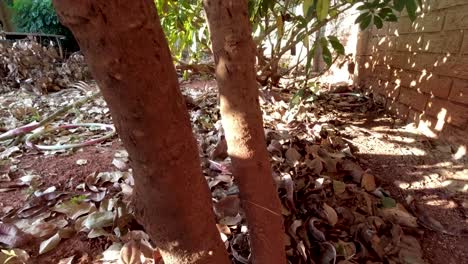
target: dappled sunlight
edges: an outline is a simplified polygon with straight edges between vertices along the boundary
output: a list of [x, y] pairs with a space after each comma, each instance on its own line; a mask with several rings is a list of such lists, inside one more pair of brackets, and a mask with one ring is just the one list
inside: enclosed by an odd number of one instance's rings
[[[458, 157], [466, 154], [461, 154], [467, 145], [467, 140], [463, 135], [468, 127], [468, 59], [462, 47], [468, 47], [468, 38], [462, 29], [466, 25], [447, 17], [444, 8], [449, 8], [447, 13], [455, 13], [457, 9], [451, 5], [435, 4], [436, 8], [430, 5], [423, 6], [423, 12], [414, 23], [406, 15], [396, 24], [391, 24], [386, 28], [378, 30], [371, 30], [367, 38], [360, 38], [360, 42], [367, 41], [366, 50], [360, 50], [358, 62], [358, 82], [373, 92], [376, 99], [384, 104], [389, 111], [409, 122], [413, 122], [425, 135], [435, 138], [441, 136], [445, 137], [458, 144], [460, 151]], [[445, 24], [449, 20], [455, 24], [451, 25]]]

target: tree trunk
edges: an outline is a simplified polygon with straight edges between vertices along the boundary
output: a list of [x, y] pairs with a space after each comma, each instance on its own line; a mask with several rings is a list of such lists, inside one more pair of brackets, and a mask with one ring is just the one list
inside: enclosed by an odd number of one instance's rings
[[135, 187], [136, 215], [160, 250], [166, 264], [175, 263], [204, 263], [222, 264], [230, 262], [215, 225], [215, 219], [212, 209], [209, 190], [201, 171], [197, 146], [194, 139], [186, 107], [178, 85], [178, 80], [167, 43], [153, 1], [149, 0], [134, 1], [54, 0], [54, 5], [62, 22], [72, 30], [80, 46], [109, 106], [114, 123], [125, 147], [129, 153], [135, 177]]
[[0, 27], [0, 31], [12, 31], [12, 29], [9, 11], [5, 2], [1, 0], [0, 5], [0, 22], [2, 22], [3, 26], [3, 28]]
[[210, 30], [216, 67], [216, 74], [220, 95], [220, 104], [222, 121], [228, 145], [228, 153], [231, 158], [236, 182], [239, 186], [242, 206], [246, 212], [251, 240], [253, 263], [286, 263], [284, 244], [283, 220], [280, 208], [280, 204], [272, 176], [268, 153], [266, 147], [261, 111], [259, 105], [255, 68], [255, 46], [251, 34], [251, 27], [248, 16], [247, 0], [204, 0], [204, 7], [206, 12]]

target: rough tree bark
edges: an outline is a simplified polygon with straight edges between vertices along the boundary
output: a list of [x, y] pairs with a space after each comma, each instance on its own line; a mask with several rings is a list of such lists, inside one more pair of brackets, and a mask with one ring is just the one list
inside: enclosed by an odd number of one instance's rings
[[222, 122], [228, 145], [228, 152], [232, 161], [234, 176], [239, 186], [242, 206], [246, 212], [251, 240], [253, 263], [286, 263], [284, 244], [283, 220], [280, 209], [280, 204], [273, 179], [265, 140], [262, 117], [259, 105], [255, 68], [255, 45], [251, 36], [252, 32], [248, 16], [247, 0], [203, 0], [204, 5], [210, 30], [216, 67], [216, 77], [220, 94], [220, 103]]
[[134, 1], [54, 0], [54, 5], [62, 22], [70, 28], [78, 41], [81, 48], [107, 102], [115, 125], [123, 143], [130, 156], [135, 178], [136, 215], [160, 250], [166, 264], [175, 263], [209, 263], [218, 264], [230, 263], [224, 246], [216, 229], [214, 215], [212, 210], [209, 190], [201, 171], [197, 146], [193, 136], [187, 111], [183, 98], [178, 86], [178, 80], [167, 43], [165, 39], [153, 0]]

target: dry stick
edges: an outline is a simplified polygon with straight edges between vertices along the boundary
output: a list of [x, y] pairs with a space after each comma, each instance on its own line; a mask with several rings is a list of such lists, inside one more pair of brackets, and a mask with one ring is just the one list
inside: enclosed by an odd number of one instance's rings
[[[74, 103], [66, 106], [56, 111], [38, 123], [34, 122], [23, 126], [12, 129], [7, 132], [0, 135], [0, 141], [4, 141], [18, 137], [22, 138], [21, 137], [30, 132], [38, 128], [46, 125], [54, 120], [59, 116], [63, 115], [71, 109], [80, 107], [89, 101], [95, 98], [101, 93], [97, 92]], [[19, 142], [14, 141], [18, 144]]]

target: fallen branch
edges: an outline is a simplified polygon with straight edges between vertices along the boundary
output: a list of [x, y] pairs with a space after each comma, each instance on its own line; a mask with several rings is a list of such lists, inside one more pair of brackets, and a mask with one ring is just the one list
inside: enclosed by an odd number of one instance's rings
[[4, 133], [0, 135], [0, 141], [4, 141], [18, 137], [21, 137], [29, 133], [38, 128], [46, 125], [50, 123], [58, 117], [66, 113], [70, 110], [74, 108], [78, 108], [80, 107], [89, 101], [94, 99], [101, 93], [97, 92], [74, 103], [66, 106], [56, 111], [39, 122], [33, 122], [29, 124], [19, 127], [15, 128]]
[[[113, 125], [104, 124], [96, 123], [83, 123], [81, 124], [70, 124], [58, 126], [58, 127], [43, 129], [27, 136], [25, 139], [25, 144], [29, 147], [34, 149], [45, 150], [61, 150], [65, 149], [82, 147], [96, 144], [112, 137], [115, 135], [116, 131]], [[31, 141], [35, 139], [41, 135], [54, 130], [74, 129], [79, 127], [100, 127], [110, 132], [103, 136], [98, 138], [79, 143], [71, 144], [41, 145], [37, 145]]]

